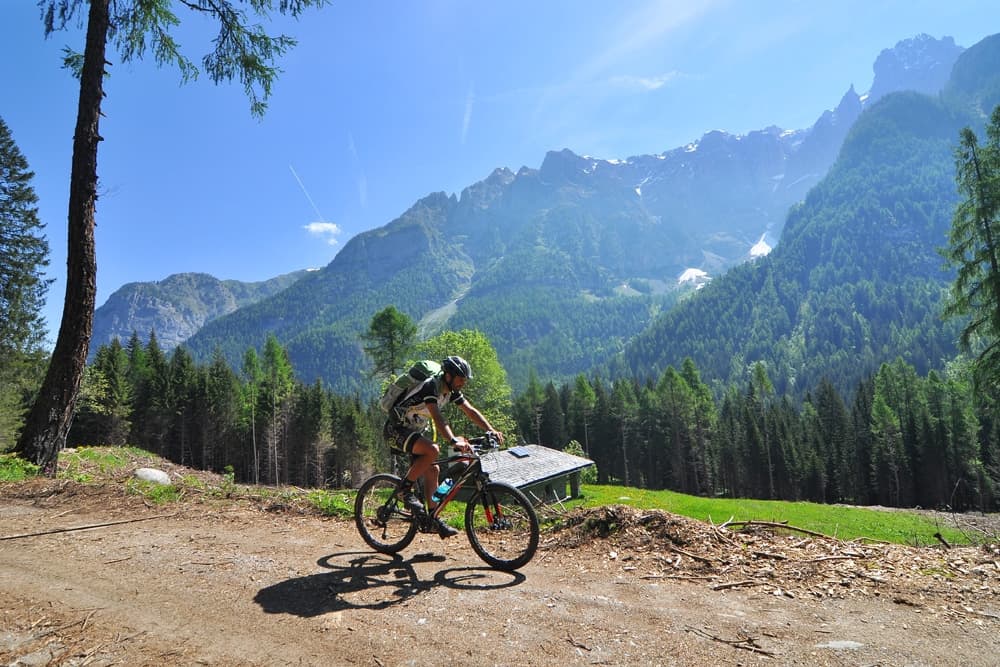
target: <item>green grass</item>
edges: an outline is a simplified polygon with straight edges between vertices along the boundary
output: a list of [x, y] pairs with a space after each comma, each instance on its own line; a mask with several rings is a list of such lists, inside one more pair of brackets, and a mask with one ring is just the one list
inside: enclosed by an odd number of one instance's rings
[[918, 514], [904, 511], [887, 511], [803, 502], [770, 501], [764, 500], [696, 497], [668, 491], [658, 491], [607, 485], [581, 485], [582, 498], [569, 505], [587, 507], [622, 504], [642, 509], [658, 509], [699, 520], [720, 524], [731, 520], [735, 522], [752, 521], [784, 522], [792, 526], [845, 540], [866, 538], [871, 540], [913, 545], [926, 545], [936, 543], [935, 533], [939, 533], [951, 544], [968, 544], [971, 537], [953, 528], [946, 527]]
[[150, 452], [134, 447], [97, 447], [81, 446], [75, 448], [64, 450], [59, 454], [59, 461], [61, 469], [57, 475], [82, 483], [90, 483], [94, 481], [96, 469], [100, 475], [106, 475], [127, 467], [135, 457], [154, 457]]
[[126, 493], [136, 495], [140, 495], [153, 504], [157, 505], [161, 505], [177, 501], [181, 499], [183, 495], [183, 488], [172, 484], [167, 485], [133, 478], [126, 480], [125, 487]]
[[38, 466], [27, 461], [12, 454], [0, 454], [0, 482], [15, 482], [24, 480], [31, 477], [37, 476], [40, 470]]
[[353, 518], [355, 491], [339, 491], [317, 490], [308, 492], [308, 501], [322, 513], [327, 516], [331, 516], [343, 518]]
[[[970, 535], [938, 523], [922, 515], [904, 511], [889, 511], [801, 502], [696, 497], [668, 491], [657, 491], [610, 485], [582, 484], [580, 498], [566, 503], [567, 508], [627, 505], [640, 509], [657, 509], [703, 521], [715, 523], [757, 521], [777, 522], [844, 540], [865, 539], [911, 545], [931, 545], [937, 543], [936, 532], [953, 545], [987, 541], [983, 535]], [[162, 486], [131, 479], [126, 482], [126, 492], [141, 495], [154, 505], [180, 501], [189, 492], [216, 498], [240, 497], [276, 505], [311, 506], [325, 515], [343, 518], [352, 518], [355, 492], [351, 490], [308, 490], [236, 485], [229, 469], [218, 486], [208, 485], [193, 476], [185, 476], [178, 485]], [[134, 447], [80, 447], [60, 453], [60, 477], [86, 483], [126, 467], [136, 458], [156, 458], [148, 452]], [[38, 467], [11, 454], [0, 454], [0, 482], [17, 482], [38, 475]], [[442, 518], [452, 526], [461, 528], [464, 521], [464, 502], [452, 502], [445, 510]]]

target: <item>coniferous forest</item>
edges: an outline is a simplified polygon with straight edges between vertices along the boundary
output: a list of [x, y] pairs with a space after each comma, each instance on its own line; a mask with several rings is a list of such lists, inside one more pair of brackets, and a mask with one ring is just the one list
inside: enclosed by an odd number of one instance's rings
[[[527, 390], [515, 397], [516, 440], [564, 449], [573, 441], [596, 463], [599, 482], [708, 495], [910, 507], [995, 510], [1000, 482], [1000, 433], [994, 400], [974, 391], [970, 363], [958, 361], [922, 377], [902, 359], [886, 364], [845, 397], [829, 381], [822, 381], [799, 403], [776, 391], [763, 363], [753, 366], [746, 384], [728, 386], [719, 398], [702, 380], [694, 363], [687, 359], [679, 369], [669, 368], [656, 381], [609, 380], [581, 375], [561, 387], [532, 378]], [[188, 466], [233, 472], [238, 480], [255, 483], [337, 487], [354, 485], [375, 468], [389, 466], [388, 453], [379, 436], [383, 416], [374, 401], [335, 394], [319, 384], [297, 383], [286, 352], [272, 336], [261, 352], [248, 349], [239, 375], [219, 356], [209, 365], [197, 365], [183, 346], [164, 356], [153, 335], [145, 345], [135, 335], [125, 347], [116, 341], [102, 347], [88, 370], [80, 406], [68, 444], [132, 444]]]

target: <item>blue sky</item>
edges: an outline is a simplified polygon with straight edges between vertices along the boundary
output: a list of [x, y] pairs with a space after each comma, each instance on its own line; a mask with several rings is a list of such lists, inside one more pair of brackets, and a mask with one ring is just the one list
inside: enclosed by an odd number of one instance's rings
[[[271, 25], [300, 43], [278, 63], [283, 70], [264, 120], [255, 120], [239, 83], [215, 85], [205, 76], [182, 86], [176, 69], [158, 69], [152, 59], [124, 64], [112, 53], [98, 165], [101, 182], [97, 214], [98, 306], [126, 282], [160, 280], [176, 272], [199, 271], [224, 279], [258, 281], [299, 269], [327, 265], [351, 236], [393, 220], [418, 199], [436, 190], [457, 194], [498, 167], [539, 167], [547, 151], [565, 148], [604, 159], [663, 152], [695, 140], [713, 128], [741, 134], [775, 124], [788, 130], [808, 127], [853, 84], [860, 94], [871, 88], [873, 63], [881, 50], [920, 33], [952, 37], [965, 48], [1000, 29], [1000, 3], [990, 0], [685, 1], [509, 0], [498, 2], [344, 0], [294, 21], [282, 19]], [[79, 88], [60, 64], [65, 45], [82, 51], [82, 30], [75, 29], [45, 37], [35, 0], [1, 0], [0, 61], [6, 64], [0, 112], [35, 174], [34, 185], [51, 247], [51, 286], [45, 315], [55, 335], [65, 290], [66, 222], [71, 145]], [[175, 34], [186, 55], [197, 63], [210, 48], [211, 30], [175, 2], [182, 24]]]

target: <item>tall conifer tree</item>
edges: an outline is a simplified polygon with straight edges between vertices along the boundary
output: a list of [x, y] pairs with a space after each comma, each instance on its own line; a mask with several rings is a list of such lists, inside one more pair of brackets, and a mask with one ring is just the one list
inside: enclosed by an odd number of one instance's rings
[[43, 226], [37, 215], [37, 198], [31, 185], [32, 174], [26, 160], [17, 147], [6, 123], [0, 117], [0, 452], [11, 446], [20, 427], [23, 409], [22, 394], [27, 392], [42, 353], [41, 347], [44, 336], [44, 322], [40, 314], [49, 282], [42, 277], [41, 271], [48, 263], [48, 244], [42, 233]]
[[956, 177], [959, 190], [964, 196], [955, 210], [945, 256], [958, 269], [951, 293], [952, 299], [946, 311], [949, 315], [971, 316], [960, 337], [965, 349], [976, 349], [978, 353], [975, 376], [978, 386], [987, 394], [996, 395], [1000, 388], [1000, 105], [993, 112], [987, 131], [987, 144], [981, 147], [974, 132], [969, 128], [963, 129], [960, 136], [960, 145], [956, 152]]
[[[69, 187], [67, 279], [62, 321], [46, 376], [17, 443], [16, 452], [53, 474], [58, 452], [65, 444], [85, 367], [92, 330], [96, 291], [96, 269], [95, 224], [98, 180], [97, 161], [105, 77], [110, 41], [123, 63], [141, 59], [151, 51], [157, 65], [177, 65], [184, 81], [197, 77], [199, 66], [182, 54], [170, 31], [180, 23], [171, 0], [40, 0], [46, 36], [65, 27], [87, 11], [86, 43], [82, 54], [68, 54], [65, 64], [79, 75], [80, 90]], [[201, 61], [212, 82], [239, 80], [250, 99], [252, 115], [262, 116], [279, 69], [272, 64], [296, 42], [285, 35], [270, 36], [248, 18], [247, 5], [253, 15], [266, 17], [271, 10], [297, 17], [306, 7], [323, 5], [328, 0], [255, 0], [247, 4], [231, 0], [177, 3], [220, 26], [211, 51]]]

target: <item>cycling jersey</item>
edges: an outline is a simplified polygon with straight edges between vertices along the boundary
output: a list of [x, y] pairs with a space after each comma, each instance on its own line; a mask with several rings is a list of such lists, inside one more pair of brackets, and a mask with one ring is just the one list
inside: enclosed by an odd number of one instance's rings
[[422, 431], [428, 426], [430, 419], [429, 404], [437, 404], [439, 409], [448, 404], [461, 405], [466, 399], [460, 390], [449, 390], [441, 374], [427, 379], [416, 388], [410, 391], [395, 407], [390, 415], [395, 418], [396, 423], [404, 426], [414, 431]]

